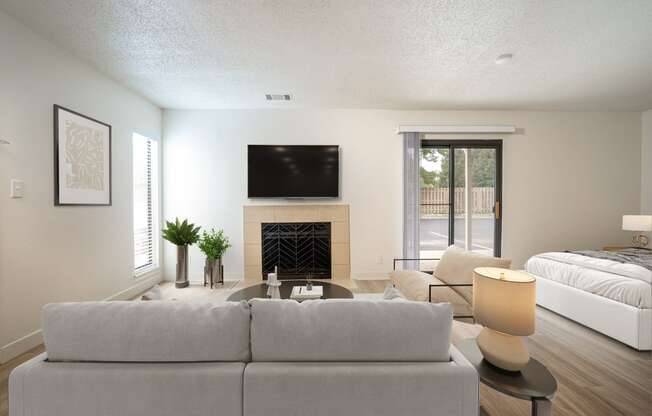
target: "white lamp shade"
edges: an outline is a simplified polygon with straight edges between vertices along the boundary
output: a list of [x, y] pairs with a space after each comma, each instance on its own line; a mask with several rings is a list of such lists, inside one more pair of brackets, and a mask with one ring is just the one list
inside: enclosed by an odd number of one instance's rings
[[623, 215], [622, 224], [622, 229], [628, 231], [637, 231], [641, 232], [646, 231], [652, 231], [652, 215]]
[[525, 336], [533, 334], [535, 330], [536, 281], [533, 276], [525, 272], [489, 267], [481, 267], [474, 270], [473, 287], [473, 306], [474, 316], [477, 322], [486, 327], [506, 334], [518, 336]]

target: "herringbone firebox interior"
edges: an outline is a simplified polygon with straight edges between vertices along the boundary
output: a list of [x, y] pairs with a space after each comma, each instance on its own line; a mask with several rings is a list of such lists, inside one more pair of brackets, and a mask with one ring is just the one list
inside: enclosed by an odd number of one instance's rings
[[[331, 205], [249, 205], [243, 207], [244, 229], [244, 241], [245, 279], [261, 280], [266, 273], [273, 271], [275, 265], [280, 266], [280, 273], [285, 277], [306, 277], [308, 271], [320, 278], [346, 279], [350, 278], [349, 206], [343, 204]], [[269, 231], [267, 243], [268, 253], [265, 257], [263, 236], [265, 230]], [[329, 264], [325, 264], [327, 256], [331, 258]]]
[[266, 279], [267, 274], [276, 270], [280, 278], [330, 278], [331, 270], [331, 224], [327, 222], [304, 222], [300, 223], [261, 223], [262, 255], [262, 278]]

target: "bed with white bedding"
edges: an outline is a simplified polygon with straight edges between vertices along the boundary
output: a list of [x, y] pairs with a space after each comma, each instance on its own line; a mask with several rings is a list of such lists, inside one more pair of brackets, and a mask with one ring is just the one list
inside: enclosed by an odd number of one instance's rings
[[537, 277], [537, 303], [542, 306], [607, 335], [640, 350], [652, 350], [652, 270], [646, 262], [652, 257], [652, 252], [629, 249], [620, 253], [587, 251], [569, 252], [550, 252], [533, 256], [526, 262], [525, 270]]

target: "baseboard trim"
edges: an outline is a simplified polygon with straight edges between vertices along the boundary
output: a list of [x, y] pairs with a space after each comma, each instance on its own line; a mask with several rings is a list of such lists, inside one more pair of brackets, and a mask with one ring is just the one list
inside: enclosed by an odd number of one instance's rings
[[137, 283], [126, 289], [104, 299], [101, 300], [105, 301], [124, 300], [129, 300], [142, 293], [146, 291], [150, 288], [162, 281], [160, 272], [156, 271], [151, 274], [147, 274], [142, 276], [137, 279]]
[[42, 330], [40, 329], [11, 342], [0, 349], [0, 364], [3, 364], [20, 355], [34, 348], [43, 343]]
[[[3, 364], [43, 343], [42, 330], [38, 329], [1, 347], [0, 348], [0, 364]], [[108, 301], [117, 300], [126, 300], [131, 299], [155, 285], [161, 281], [161, 273], [157, 271], [145, 275], [137, 279], [135, 284], [128, 288], [102, 300]]]

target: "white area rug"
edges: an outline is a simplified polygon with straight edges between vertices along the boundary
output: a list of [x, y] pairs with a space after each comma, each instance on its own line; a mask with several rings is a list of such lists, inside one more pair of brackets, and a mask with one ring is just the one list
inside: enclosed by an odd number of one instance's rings
[[354, 293], [354, 297], [355, 299], [376, 300], [382, 300], [383, 298], [383, 294], [381, 293]]

